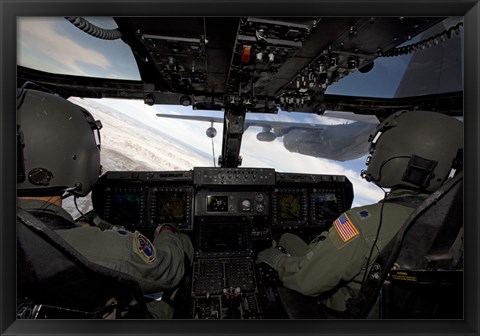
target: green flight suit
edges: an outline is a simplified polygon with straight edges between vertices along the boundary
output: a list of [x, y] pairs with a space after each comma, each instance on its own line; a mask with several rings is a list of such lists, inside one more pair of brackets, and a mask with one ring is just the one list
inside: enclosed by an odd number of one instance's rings
[[[137, 280], [144, 293], [156, 293], [166, 289], [174, 288], [183, 277], [185, 271], [184, 254], [192, 261], [194, 250], [189, 237], [181, 233], [166, 232], [156, 235], [152, 243], [145, 237], [138, 232], [133, 233], [128, 231], [112, 229], [106, 230], [88, 226], [54, 230], [54, 231], [86, 258], [95, 263], [132, 276]], [[35, 211], [40, 208], [44, 211], [49, 211], [74, 223], [73, 218], [64, 209], [53, 204], [35, 200], [18, 200], [16, 204], [25, 210]], [[148, 304], [148, 308], [156, 318], [167, 318], [174, 314], [172, 308], [162, 301], [154, 301], [153, 304]]]
[[[278, 244], [287, 250], [290, 255], [281, 256], [276, 264], [276, 269], [284, 286], [309, 296], [318, 296], [324, 293], [332, 292], [325, 301], [326, 306], [339, 311], [344, 311], [346, 307], [345, 303], [350, 298], [358, 294], [367, 266], [367, 260], [372, 249], [380, 222], [382, 203], [353, 208], [342, 214], [329, 230], [322, 233], [314, 239], [310, 244], [306, 244], [300, 237], [287, 233], [281, 236]], [[386, 201], [383, 205], [383, 211], [381, 229], [368, 266], [371, 266], [378, 254], [400, 229], [409, 215], [413, 212], [414, 208]], [[414, 195], [410, 192], [405, 190], [398, 190], [389, 194], [385, 199], [401, 198]], [[421, 201], [428, 196], [427, 194], [416, 195]]]

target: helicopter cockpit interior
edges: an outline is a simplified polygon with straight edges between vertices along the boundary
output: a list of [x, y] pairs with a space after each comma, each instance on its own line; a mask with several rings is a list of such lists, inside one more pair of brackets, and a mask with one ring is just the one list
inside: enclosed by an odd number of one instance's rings
[[[179, 106], [191, 110], [186, 116], [176, 110], [168, 116], [158, 109], [156, 119], [187, 119], [207, 123], [207, 138], [213, 139], [218, 131], [212, 126], [219, 123], [221, 151], [211, 165], [195, 165], [186, 169], [121, 169], [104, 171], [91, 193], [91, 209], [104, 221], [133, 232], [137, 230], [151, 240], [160, 224], [172, 223], [192, 240], [195, 252], [188, 280], [184, 285], [188, 297], [175, 317], [185, 319], [292, 319], [278, 290], [283, 285], [269, 265], [255, 263], [256, 255], [286, 232], [294, 233], [307, 242], [327, 230], [338, 216], [358, 204], [356, 178], [343, 173], [297, 171], [268, 165], [250, 166], [243, 153], [248, 131], [262, 129], [250, 137], [263, 143], [283, 145], [285, 150], [315, 160], [331, 159], [336, 164], [352, 159], [364, 160], [367, 154], [368, 137], [377, 124], [392, 113], [402, 110], [420, 110], [435, 111], [463, 120], [463, 17], [112, 17], [57, 17], [58, 22], [79, 34], [78, 40], [90, 38], [92, 50], [112, 41], [125, 45], [138, 72], [104, 77], [92, 75], [83, 69], [76, 73], [55, 69], [52, 62], [40, 69], [31, 63], [31, 49], [19, 47], [22, 62], [17, 65], [17, 87], [40, 87], [77, 102], [114, 99], [121, 101], [137, 100], [148, 106]], [[325, 125], [298, 124], [296, 116], [341, 118], [341, 123]], [[392, 95], [368, 95], [367, 86], [392, 86]], [[292, 118], [279, 123], [268, 118], [282, 113]], [[402, 58], [402, 72], [387, 63]], [[106, 67], [100, 54], [95, 54], [99, 63], [93, 71]], [[21, 31], [20, 38], [33, 34], [36, 21], [29, 30]], [[50, 32], [61, 33], [61, 26], [54, 21]], [[355, 94], [348, 94], [337, 87], [343, 83]], [[206, 111], [217, 113], [216, 117], [200, 115]], [[366, 82], [361, 79], [369, 74], [373, 77]], [[261, 121], [251, 120], [250, 116], [260, 116]], [[73, 36], [65, 33], [65, 43]], [[383, 75], [372, 75], [383, 69]], [[353, 87], [348, 87], [351, 78]]]

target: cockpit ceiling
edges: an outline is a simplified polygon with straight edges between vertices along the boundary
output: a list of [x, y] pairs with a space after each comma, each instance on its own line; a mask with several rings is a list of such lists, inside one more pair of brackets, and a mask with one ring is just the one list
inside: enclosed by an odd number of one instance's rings
[[390, 109], [409, 108], [447, 109], [454, 114], [461, 113], [462, 93], [457, 92], [439, 96], [425, 97], [425, 101], [416, 99], [415, 103], [386, 99], [378, 99], [355, 97], [332, 97], [325, 93], [327, 87], [355, 71], [366, 72], [372, 69], [374, 59], [380, 56], [393, 56], [414, 52], [413, 48], [396, 48], [444, 19], [436, 17], [365, 17], [357, 18], [327, 17], [323, 18], [305, 17], [160, 17], [114, 17], [123, 41], [131, 47], [139, 68], [142, 81], [119, 81], [109, 80], [106, 85], [99, 80], [76, 77], [76, 81], [65, 81], [69, 76], [56, 76], [56, 80], [49, 79], [47, 74], [19, 68], [19, 81], [34, 80], [60, 87], [64, 95], [129, 98], [144, 99], [147, 104], [168, 104], [193, 105], [196, 109], [219, 110], [229, 105], [245, 105], [250, 112], [274, 113], [279, 108], [288, 111], [322, 113], [327, 109], [340, 111], [345, 110], [358, 113], [382, 113]]

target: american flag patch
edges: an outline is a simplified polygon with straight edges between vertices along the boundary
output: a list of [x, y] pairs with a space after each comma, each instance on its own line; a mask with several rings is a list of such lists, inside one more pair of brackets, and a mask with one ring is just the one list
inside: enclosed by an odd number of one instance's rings
[[351, 222], [346, 214], [343, 214], [335, 220], [333, 224], [337, 232], [341, 238], [344, 243], [350, 240], [359, 234], [359, 232], [356, 228]]

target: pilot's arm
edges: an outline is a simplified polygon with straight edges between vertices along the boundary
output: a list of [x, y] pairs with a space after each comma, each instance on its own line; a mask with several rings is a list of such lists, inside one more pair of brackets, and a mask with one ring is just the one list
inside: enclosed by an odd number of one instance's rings
[[[292, 289], [302, 294], [310, 296], [317, 296], [333, 289], [343, 282], [347, 283], [359, 275], [365, 262], [365, 256], [369, 250], [360, 232], [356, 233], [351, 237], [343, 236], [333, 227], [327, 232], [323, 232], [313, 243], [301, 245], [292, 234], [284, 234], [278, 243], [289, 252], [289, 246], [295, 246], [296, 251], [302, 251], [302, 253], [295, 252], [286, 254], [279, 251], [274, 247], [261, 252], [258, 257], [257, 262], [266, 262], [278, 271], [279, 278], [285, 287]], [[344, 299], [351, 297], [346, 293], [342, 293], [335, 299], [342, 301], [329, 304], [330, 308], [344, 310]], [[345, 287], [340, 291], [349, 291]]]
[[152, 242], [138, 232], [133, 232], [114, 230], [101, 230], [96, 227], [80, 227], [72, 229], [55, 231], [79, 252], [92, 262], [133, 276], [139, 283], [145, 293], [154, 292], [175, 287], [183, 277], [185, 270], [184, 258], [186, 254], [191, 261], [193, 257], [193, 248], [189, 238], [183, 234], [170, 230], [164, 230], [156, 235]]
[[320, 240], [310, 245], [308, 250], [304, 256], [280, 258], [276, 266], [280, 278], [286, 287], [296, 290], [303, 294], [311, 296], [316, 296], [334, 288], [343, 280], [348, 282], [357, 276], [362, 267], [365, 260], [365, 255], [367, 251], [367, 247], [363, 239], [358, 236], [345, 243], [341, 241], [337, 232], [332, 228], [329, 232], [325, 232], [320, 236]]

